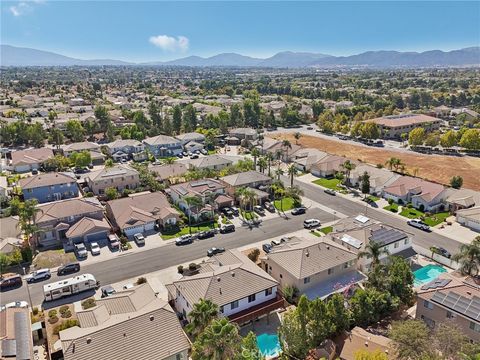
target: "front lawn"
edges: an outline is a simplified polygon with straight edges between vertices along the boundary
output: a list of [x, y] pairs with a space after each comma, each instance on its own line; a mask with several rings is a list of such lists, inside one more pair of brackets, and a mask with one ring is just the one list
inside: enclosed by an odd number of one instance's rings
[[421, 217], [425, 214], [421, 211], [414, 208], [412, 208], [404, 207], [400, 213], [400, 215], [410, 219], [416, 219]]
[[[179, 237], [190, 233], [189, 226], [187, 225], [180, 229], [176, 228], [175, 230], [171, 231], [165, 231], [161, 233], [161, 238], [164, 240], [168, 240], [170, 239]], [[206, 230], [210, 230], [211, 229], [216, 228], [217, 224], [216, 222], [211, 222], [213, 223], [196, 226], [192, 225], [191, 230], [192, 234], [195, 233]]]
[[328, 227], [321, 228], [320, 231], [325, 234], [328, 234], [333, 231], [333, 227], [332, 226], [328, 226]]
[[329, 179], [324, 178], [320, 178], [318, 179], [313, 181], [313, 183], [321, 186], [327, 188], [334, 190], [340, 190], [342, 189], [338, 186], [341, 182], [341, 180], [335, 178]]
[[443, 212], [439, 213], [433, 214], [430, 216], [425, 218], [425, 220], [424, 220], [426, 224], [432, 227], [444, 222], [445, 219], [451, 215], [449, 212]]
[[384, 207], [383, 209], [396, 213], [398, 212], [398, 204], [394, 203], [391, 203], [393, 204]]
[[371, 195], [366, 198], [369, 199], [372, 201], [376, 202], [380, 200], [380, 198], [373, 195]]
[[290, 210], [294, 208], [298, 205], [293, 198], [290, 197], [286, 197], [282, 199], [284, 200], [275, 200], [274, 203], [275, 208], [280, 211], [286, 211]]
[[255, 212], [251, 211], [242, 211], [241, 213], [244, 219], [247, 220], [253, 220], [257, 218], [258, 216]]

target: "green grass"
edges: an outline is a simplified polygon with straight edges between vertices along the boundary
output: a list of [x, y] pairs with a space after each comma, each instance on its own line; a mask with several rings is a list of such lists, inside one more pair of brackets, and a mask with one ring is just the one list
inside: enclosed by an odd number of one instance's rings
[[412, 208], [410, 208], [404, 207], [400, 213], [400, 215], [410, 219], [415, 219], [424, 216], [424, 214], [422, 211]]
[[380, 198], [373, 195], [371, 195], [367, 197], [369, 199], [375, 202], [380, 200]]
[[244, 219], [247, 220], [253, 220], [257, 218], [258, 216], [255, 212], [251, 211], [241, 211], [241, 213]]
[[430, 226], [435, 226], [443, 222], [446, 218], [450, 216], [450, 213], [448, 212], [443, 212], [439, 213], [433, 214], [430, 216], [425, 218], [425, 223]]
[[208, 152], [208, 155], [216, 154], [217, 152], [217, 151], [215, 148], [214, 150], [210, 150], [206, 151]]
[[340, 180], [335, 178], [329, 179], [324, 178], [320, 178], [318, 179], [313, 181], [313, 183], [321, 186], [327, 188], [335, 190], [339, 190], [342, 189], [338, 186], [341, 182]]
[[333, 231], [333, 227], [332, 226], [328, 226], [328, 227], [321, 228], [320, 231], [325, 234], [328, 234]]
[[[174, 238], [176, 238], [180, 236], [185, 235], [190, 233], [188, 225], [180, 229], [175, 232], [162, 233], [160, 237], [164, 240], [168, 240]], [[212, 223], [204, 225], [196, 226], [192, 226], [191, 229], [192, 234], [195, 233], [202, 231], [211, 229], [216, 228], [216, 222], [212, 222]]]
[[322, 235], [318, 232], [316, 231], [312, 231], [309, 233], [315, 236], [319, 237]]
[[282, 201], [280, 200], [276, 200], [274, 201], [274, 205], [277, 210], [283, 211], [287, 211], [292, 209], [296, 207], [297, 204], [296, 204], [294, 199], [290, 197], [284, 197]]
[[398, 204], [394, 203], [391, 205], [386, 206], [382, 209], [396, 213], [398, 212]]

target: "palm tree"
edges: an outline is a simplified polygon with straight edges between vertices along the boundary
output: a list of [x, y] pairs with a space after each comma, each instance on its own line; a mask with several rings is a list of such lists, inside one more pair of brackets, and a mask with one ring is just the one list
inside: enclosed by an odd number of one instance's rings
[[197, 196], [186, 196], [188, 197], [184, 197], [183, 200], [187, 205], [188, 209], [187, 208], [188, 213], [189, 227], [189, 231], [190, 235], [192, 233], [191, 228], [191, 216], [192, 208], [193, 206], [196, 210], [202, 203], [201, 199]]
[[288, 168], [287, 172], [290, 177], [290, 187], [293, 187], [294, 177], [297, 173], [297, 169], [295, 165], [296, 164], [291, 164]]
[[274, 159], [274, 157], [272, 153], [270, 152], [268, 152], [266, 156], [266, 157], [268, 164], [268, 176], [271, 176], [271, 166], [272, 162]]
[[[20, 222], [19, 222], [21, 230], [22, 230], [26, 238], [28, 245], [33, 248], [36, 244], [36, 240], [32, 237], [39, 231], [38, 227], [35, 223], [36, 214], [40, 211], [38, 207], [37, 208], [38, 202], [36, 199], [29, 199], [23, 203], [20, 209], [19, 214]], [[35, 241], [31, 242], [29, 240], [35, 240]]]
[[304, 194], [303, 190], [300, 187], [296, 186], [292, 186], [286, 189], [285, 190], [285, 195], [286, 197], [290, 197], [296, 201], [294, 202], [301, 203], [301, 196], [305, 195]]
[[299, 132], [295, 132], [294, 137], [296, 141], [297, 146], [298, 145], [298, 141], [302, 136], [303, 135]]
[[460, 247], [460, 252], [456, 254], [452, 257], [453, 260], [459, 262], [461, 266], [461, 271], [465, 274], [472, 276], [478, 276], [480, 267], [480, 236], [478, 236], [469, 244], [462, 244]]
[[280, 200], [280, 208], [282, 212], [283, 210], [283, 199], [285, 196], [286, 191], [285, 190], [281, 183], [277, 183], [272, 185], [272, 189], [274, 194], [274, 199]]
[[288, 162], [288, 150], [293, 148], [290, 141], [286, 139], [285, 138], [282, 142], [282, 148], [285, 148], [286, 151], [285, 162]]
[[216, 360], [227, 360], [237, 358], [242, 349], [241, 348], [241, 337], [239, 333], [238, 325], [229, 321], [227, 318], [214, 319], [197, 338], [192, 347], [192, 360], [199, 360], [207, 359]]
[[284, 174], [284, 172], [279, 166], [275, 171], [275, 175], [277, 176], [277, 180], [280, 181], [280, 176]]
[[251, 154], [254, 160], [254, 169], [256, 172], [257, 168], [257, 159], [261, 154], [258, 148], [256, 148], [256, 147], [252, 149]]
[[260, 172], [264, 173], [266, 168], [267, 168], [267, 161], [265, 157], [260, 157], [258, 160], [258, 164]]
[[371, 269], [373, 270], [379, 263], [379, 258], [383, 255], [388, 255], [389, 253], [388, 249], [387, 249], [381, 244], [376, 242], [370, 241], [365, 247], [364, 251], [359, 252], [357, 256], [359, 259], [364, 257], [371, 258], [372, 259], [371, 264]]
[[347, 160], [340, 166], [344, 169], [345, 177], [345, 182], [348, 184], [350, 184], [350, 179], [349, 179], [351, 171], [355, 169], [356, 165], [349, 160]]
[[214, 303], [210, 300], [201, 299], [198, 303], [194, 304], [192, 311], [188, 314], [189, 322], [186, 328], [187, 332], [191, 335], [195, 337], [202, 333], [207, 326], [215, 319], [219, 316], [219, 307]]
[[281, 161], [284, 151], [282, 149], [278, 149], [275, 151], [275, 155], [274, 158], [280, 161]]
[[390, 170], [394, 169], [397, 170], [403, 166], [405, 166], [404, 165], [401, 160], [401, 159], [394, 157], [390, 157], [385, 163], [389, 168]]

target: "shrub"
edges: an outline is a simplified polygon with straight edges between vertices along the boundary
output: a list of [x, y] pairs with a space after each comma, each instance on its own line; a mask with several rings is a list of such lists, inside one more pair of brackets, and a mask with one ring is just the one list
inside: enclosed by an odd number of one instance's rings
[[68, 319], [63, 322], [55, 327], [53, 330], [53, 334], [58, 335], [60, 331], [70, 328], [74, 326], [78, 326], [79, 324], [78, 320], [74, 319]]
[[283, 289], [283, 295], [284, 297], [289, 303], [293, 304], [297, 295], [298, 295], [298, 290], [296, 287], [287, 285]]
[[54, 315], [56, 316], [49, 317], [48, 321], [50, 324], [54, 324], [58, 322], [59, 320], [58, 316]]
[[398, 210], [397, 209], [392, 207], [391, 209], [390, 207], [390, 211], [394, 213], [397, 213]]
[[258, 259], [260, 254], [260, 250], [257, 248], [251, 250], [247, 257], [252, 261], [256, 263]]
[[181, 265], [180, 264], [177, 268], [177, 272], [180, 274], [183, 274], [184, 270], [184, 267]]
[[57, 310], [55, 309], [53, 309], [48, 312], [48, 317], [53, 317], [57, 315]]
[[68, 310], [63, 313], [61, 313], [61, 317], [64, 318], [69, 318], [73, 315], [72, 314], [70, 310]]
[[425, 208], [423, 204], [420, 204], [419, 209], [419, 210], [423, 212]]
[[84, 310], [91, 308], [97, 305], [94, 298], [89, 298], [83, 301], [82, 301], [81, 305]]
[[147, 283], [147, 279], [144, 277], [139, 277], [136, 282], [137, 285], [139, 285]]
[[394, 201], [393, 199], [389, 198], [388, 200], [388, 204], [391, 205], [393, 205]]
[[32, 310], [32, 314], [35, 316], [37, 316], [39, 312], [39, 311], [38, 307], [33, 307]]
[[84, 196], [85, 197], [93, 197], [94, 196], [93, 192], [86, 192]]
[[407, 208], [411, 209], [413, 207], [412, 203], [408, 203], [407, 206]]
[[59, 310], [60, 314], [62, 314], [69, 310], [69, 306], [67, 305], [63, 305], [65, 306], [61, 306]]
[[120, 237], [120, 241], [123, 246], [127, 244], [128, 242], [128, 240], [126, 236], [122, 235]]
[[191, 271], [195, 271], [197, 268], [197, 264], [195, 263], [190, 263], [189, 266], [189, 270]]
[[403, 205], [404, 203], [402, 199], [399, 199], [398, 202], [399, 205]]
[[383, 164], [380, 164], [380, 163], [376, 165], [377, 168], [382, 169], [383, 168]]

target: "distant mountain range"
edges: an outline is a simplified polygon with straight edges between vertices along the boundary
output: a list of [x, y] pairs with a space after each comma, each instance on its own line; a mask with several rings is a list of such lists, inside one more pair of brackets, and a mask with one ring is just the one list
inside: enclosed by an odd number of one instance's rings
[[169, 66], [212, 67], [218, 66], [231, 67], [263, 67], [286, 68], [299, 68], [365, 67], [377, 68], [400, 67], [443, 67], [480, 66], [480, 47], [473, 47], [445, 52], [440, 50], [434, 50], [422, 52], [372, 51], [350, 56], [334, 56], [316, 53], [298, 52], [280, 52], [268, 58], [263, 59], [246, 56], [234, 53], [224, 53], [205, 58], [197, 56], [191, 56], [170, 61], [162, 62], [134, 63], [110, 59], [103, 59], [85, 60], [69, 57], [55, 53], [35, 49], [16, 47], [8, 45], [0, 45], [0, 52], [1, 66], [83, 66], [106, 65], [146, 65]]

